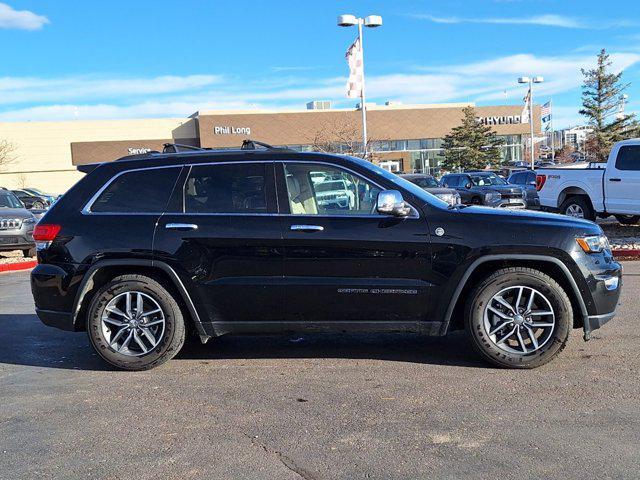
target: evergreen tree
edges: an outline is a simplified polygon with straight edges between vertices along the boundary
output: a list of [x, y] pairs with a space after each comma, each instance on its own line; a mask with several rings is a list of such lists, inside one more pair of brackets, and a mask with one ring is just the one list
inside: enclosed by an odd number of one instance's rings
[[638, 135], [638, 125], [633, 114], [618, 114], [623, 99], [622, 95], [628, 84], [621, 84], [622, 71], [616, 74], [608, 72], [612, 64], [606, 51], [602, 49], [598, 55], [596, 68], [587, 70], [581, 69], [584, 79], [582, 95], [583, 108], [579, 112], [588, 118], [587, 124], [593, 129], [589, 139], [589, 154], [594, 156], [596, 161], [606, 161], [614, 142]]
[[443, 167], [450, 171], [477, 169], [483, 169], [489, 166], [496, 166], [500, 164], [500, 148], [502, 141], [496, 136], [496, 132], [489, 126], [481, 124], [476, 117], [474, 107], [469, 106], [462, 109], [463, 114], [462, 123], [452, 129], [450, 133], [444, 137], [443, 149], [444, 153]]

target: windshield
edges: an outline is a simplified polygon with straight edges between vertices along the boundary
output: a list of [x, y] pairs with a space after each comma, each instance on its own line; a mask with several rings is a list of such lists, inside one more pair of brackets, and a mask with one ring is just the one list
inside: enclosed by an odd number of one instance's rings
[[0, 208], [24, 208], [22, 204], [12, 193], [0, 191]]
[[350, 160], [354, 161], [363, 167], [372, 171], [401, 188], [408, 191], [416, 197], [432, 205], [442, 208], [448, 208], [449, 204], [446, 202], [429, 193], [422, 188], [409, 181], [402, 178], [368, 161], [355, 157], [349, 157]]
[[432, 177], [428, 176], [429, 177], [420, 177], [407, 179], [410, 181], [423, 188], [435, 188], [439, 187], [439, 186], [436, 180]]
[[474, 186], [478, 186], [499, 185], [506, 185], [507, 183], [505, 180], [495, 174], [491, 173], [490, 174], [476, 175], [471, 175], [471, 180]]
[[342, 181], [331, 181], [329, 182], [324, 182], [315, 184], [314, 189], [315, 187], [316, 192], [326, 192], [340, 190], [345, 190], [345, 183]]

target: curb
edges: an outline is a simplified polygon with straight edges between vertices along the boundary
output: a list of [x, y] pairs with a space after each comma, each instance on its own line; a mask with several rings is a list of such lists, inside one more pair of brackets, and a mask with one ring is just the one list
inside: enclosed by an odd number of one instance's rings
[[613, 256], [617, 258], [632, 259], [640, 259], [640, 249], [632, 249], [628, 250], [612, 250], [612, 252]]
[[33, 268], [37, 265], [37, 261], [29, 261], [13, 263], [5, 264], [0, 264], [0, 273], [7, 272], [25, 270]]

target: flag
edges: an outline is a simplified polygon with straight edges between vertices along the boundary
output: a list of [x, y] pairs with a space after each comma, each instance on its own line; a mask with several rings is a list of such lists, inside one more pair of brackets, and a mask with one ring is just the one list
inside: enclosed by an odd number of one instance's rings
[[543, 123], [547, 122], [551, 122], [550, 121], [552, 117], [552, 106], [551, 101], [549, 101], [541, 106], [541, 119]]
[[530, 108], [531, 91], [530, 88], [527, 92], [527, 93], [523, 99], [524, 103], [524, 106], [521, 115], [521, 122], [524, 123], [529, 123], [531, 115]]
[[361, 97], [363, 85], [363, 57], [359, 38], [357, 38], [348, 49], [345, 56], [347, 62], [349, 66], [349, 76], [347, 84], [347, 98], [356, 98]]

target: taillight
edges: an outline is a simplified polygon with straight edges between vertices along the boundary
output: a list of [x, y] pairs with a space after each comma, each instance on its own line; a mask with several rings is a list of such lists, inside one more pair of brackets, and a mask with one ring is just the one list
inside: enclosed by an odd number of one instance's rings
[[542, 189], [546, 181], [547, 177], [546, 175], [542, 174], [538, 174], [536, 177], [536, 190], [539, 191]]
[[42, 242], [49, 242], [53, 241], [61, 229], [61, 225], [53, 224], [37, 224], [33, 231], [33, 237], [35, 241]]

